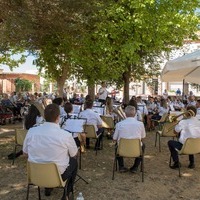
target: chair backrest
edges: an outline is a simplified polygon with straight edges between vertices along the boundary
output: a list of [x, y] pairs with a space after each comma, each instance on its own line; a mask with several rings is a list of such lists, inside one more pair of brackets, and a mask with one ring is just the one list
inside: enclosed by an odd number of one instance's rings
[[174, 132], [174, 128], [177, 123], [178, 122], [168, 122], [170, 123], [165, 123], [162, 129], [162, 136], [169, 137], [176, 137], [176, 134]]
[[101, 116], [102, 122], [103, 120], [102, 126], [103, 128], [107, 128], [112, 129], [114, 128], [114, 121], [112, 117], [110, 116]]
[[89, 138], [97, 138], [97, 135], [95, 130], [95, 126], [93, 125], [84, 125], [84, 129], [86, 133], [86, 137]]
[[19, 145], [23, 145], [23, 143], [27, 133], [27, 130], [25, 129], [15, 129], [15, 143]]
[[182, 148], [179, 153], [182, 154], [196, 154], [200, 153], [200, 138], [187, 138], [187, 139], [184, 144]]
[[168, 113], [164, 113], [159, 121], [161, 123], [166, 122], [168, 118], [169, 114]]
[[42, 187], [50, 188], [59, 187], [64, 187], [65, 183], [66, 182], [63, 182], [59, 172], [56, 164], [54, 163], [35, 163], [28, 161], [27, 164], [28, 178], [28, 182], [37, 186]]
[[117, 154], [118, 154], [123, 157], [137, 157], [141, 156], [142, 152], [141, 147], [141, 143], [140, 139], [130, 139], [120, 138], [119, 144], [118, 145]]

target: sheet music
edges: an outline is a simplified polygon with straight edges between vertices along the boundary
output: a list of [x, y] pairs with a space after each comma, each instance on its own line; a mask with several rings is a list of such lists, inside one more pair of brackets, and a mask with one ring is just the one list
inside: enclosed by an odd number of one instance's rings
[[77, 105], [73, 104], [73, 114], [79, 115], [77, 114], [79, 114], [81, 109], [81, 105]]
[[86, 123], [86, 119], [67, 119], [65, 123], [65, 125], [64, 129], [70, 132], [75, 133], [80, 133], [84, 132], [84, 127], [83, 127]]
[[104, 107], [100, 107], [94, 106], [92, 108], [93, 111], [101, 115], [104, 115]]

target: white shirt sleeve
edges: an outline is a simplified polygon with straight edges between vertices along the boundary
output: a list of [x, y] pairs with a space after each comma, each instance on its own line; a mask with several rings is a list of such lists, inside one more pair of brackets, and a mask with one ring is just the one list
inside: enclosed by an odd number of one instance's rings
[[72, 157], [76, 156], [76, 155], [78, 151], [76, 144], [72, 136], [70, 134], [69, 140], [67, 144], [69, 152], [69, 156]]

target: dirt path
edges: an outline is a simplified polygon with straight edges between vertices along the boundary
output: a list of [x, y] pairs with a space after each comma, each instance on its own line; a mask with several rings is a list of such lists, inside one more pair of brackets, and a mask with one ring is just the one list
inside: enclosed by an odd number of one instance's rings
[[[90, 183], [88, 185], [79, 179], [75, 186], [75, 198], [79, 192], [82, 192], [86, 200], [130, 200], [134, 199], [147, 200], [163, 200], [167, 199], [174, 200], [180, 199], [189, 200], [200, 200], [200, 155], [195, 156], [196, 164], [196, 168], [193, 170], [187, 168], [188, 162], [188, 156], [181, 156], [182, 170], [183, 175], [180, 179], [178, 176], [178, 171], [169, 169], [168, 165], [169, 159], [169, 151], [166, 144], [169, 139], [167, 138], [161, 138], [162, 146], [162, 152], [158, 153], [158, 148], [154, 148], [155, 132], [148, 132], [145, 142], [146, 146], [145, 161], [145, 173], [144, 184], [141, 180], [141, 174], [138, 172], [137, 174], [125, 173], [121, 174], [117, 172], [115, 174], [115, 180], [112, 180], [112, 171], [114, 151], [114, 147], [110, 147], [111, 140], [104, 139], [104, 149], [98, 152], [96, 157], [94, 150], [87, 151], [82, 157], [82, 168], [78, 173]], [[14, 166], [10, 165], [12, 161], [7, 159], [7, 155], [13, 151], [14, 133], [14, 128], [23, 126], [20, 123], [15, 125], [9, 125], [0, 127], [0, 200], [21, 200], [26, 199], [26, 159], [22, 156], [17, 158]], [[51, 200], [61, 199], [62, 189], [54, 189], [51, 197], [45, 197], [42, 189], [42, 199]], [[36, 188], [31, 187], [30, 194], [30, 200], [38, 199]], [[125, 159], [125, 164], [128, 168], [132, 165], [133, 159]]]

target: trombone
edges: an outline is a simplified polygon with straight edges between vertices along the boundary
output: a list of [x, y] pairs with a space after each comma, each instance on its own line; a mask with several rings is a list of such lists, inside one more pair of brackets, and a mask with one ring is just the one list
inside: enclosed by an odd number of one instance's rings
[[170, 121], [173, 122], [177, 122], [177, 124], [180, 120], [177, 119], [182, 116], [183, 116], [183, 119], [187, 119], [195, 116], [195, 115], [194, 111], [190, 110], [186, 110], [186, 111], [176, 116], [172, 116]]
[[170, 121], [172, 124], [172, 126], [167, 129], [167, 132], [172, 131], [173, 128], [173, 131], [175, 127], [179, 122], [180, 120], [177, 119], [182, 116], [183, 116], [183, 119], [188, 119], [195, 116], [195, 115], [194, 111], [190, 110], [186, 110], [186, 111], [176, 116], [172, 116]]
[[120, 119], [121, 120], [125, 119], [126, 117], [124, 112], [121, 106], [119, 106], [112, 111], [117, 114], [117, 115]]

